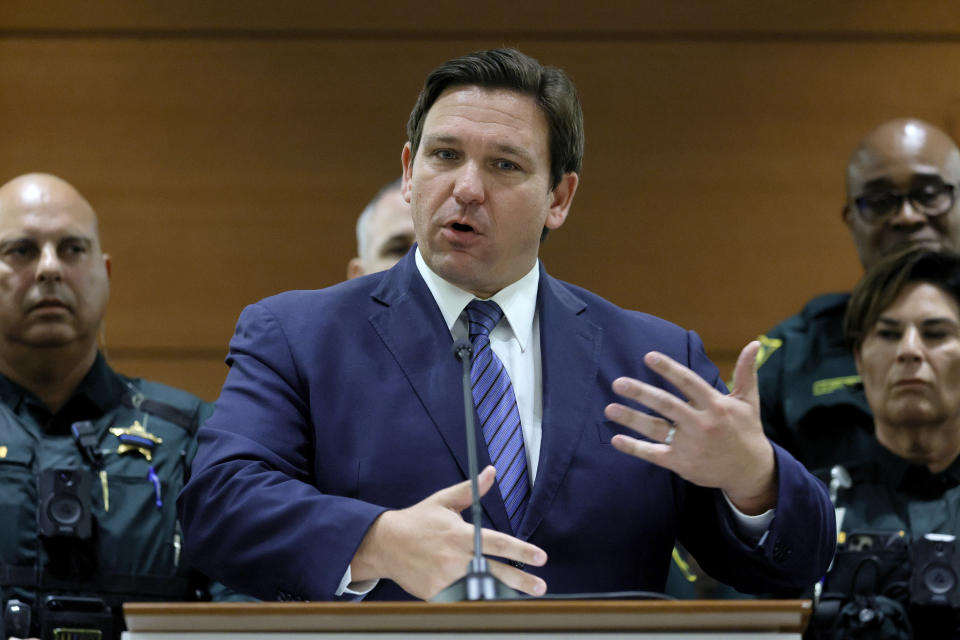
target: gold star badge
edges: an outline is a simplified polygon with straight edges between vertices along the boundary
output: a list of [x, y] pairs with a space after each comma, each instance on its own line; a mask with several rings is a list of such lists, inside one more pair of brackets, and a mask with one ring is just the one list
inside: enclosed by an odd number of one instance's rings
[[117, 450], [118, 454], [122, 454], [132, 450], [144, 456], [147, 461], [152, 461], [152, 453], [158, 444], [163, 443], [161, 438], [150, 433], [136, 420], [130, 427], [126, 428], [115, 427], [110, 429], [110, 432], [118, 437], [120, 444]]

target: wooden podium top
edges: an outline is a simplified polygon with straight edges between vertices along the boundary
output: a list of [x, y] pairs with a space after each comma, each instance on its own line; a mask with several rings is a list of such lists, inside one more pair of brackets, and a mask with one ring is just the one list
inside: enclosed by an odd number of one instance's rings
[[621, 600], [525, 600], [452, 603], [401, 602], [297, 603], [276, 602], [236, 603], [125, 603], [124, 610], [129, 632], [417, 632], [634, 631], [755, 631], [803, 633], [811, 612], [810, 600], [625, 601]]

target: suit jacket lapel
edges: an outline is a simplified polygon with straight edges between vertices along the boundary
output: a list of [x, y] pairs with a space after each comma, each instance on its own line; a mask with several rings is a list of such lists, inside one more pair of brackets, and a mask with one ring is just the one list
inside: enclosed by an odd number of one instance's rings
[[[418, 271], [412, 250], [397, 266], [387, 272], [380, 284], [370, 295], [385, 308], [373, 312], [369, 320], [385, 345], [400, 366], [413, 390], [424, 407], [458, 465], [465, 480], [469, 477], [466, 440], [461, 366], [452, 353], [452, 338], [436, 302]], [[496, 529], [509, 532], [512, 528], [495, 485], [481, 500], [484, 510]], [[489, 456], [477, 425], [479, 469], [489, 464]]]
[[558, 281], [548, 276], [541, 265], [538, 305], [540, 328], [543, 412], [542, 437], [537, 476], [518, 536], [523, 539], [529, 538], [543, 519], [555, 497], [581, 437], [581, 433], [593, 414], [602, 408], [591, 406], [584, 399], [593, 397], [590, 392], [598, 372], [602, 329], [586, 318], [586, 304], [575, 296]]

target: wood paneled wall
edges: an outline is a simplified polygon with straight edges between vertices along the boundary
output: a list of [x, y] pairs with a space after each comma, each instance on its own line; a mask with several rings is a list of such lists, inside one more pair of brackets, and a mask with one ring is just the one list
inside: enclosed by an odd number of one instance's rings
[[50, 171], [76, 184], [100, 213], [103, 241], [115, 264], [105, 342], [112, 362], [124, 372], [162, 380], [214, 399], [227, 369], [221, 362], [242, 306], [283, 289], [325, 287], [341, 280], [354, 249], [354, 218], [379, 186], [399, 175], [405, 122], [425, 73], [442, 60], [477, 48], [511, 45], [568, 71], [580, 89], [586, 120], [587, 147], [581, 185], [568, 224], [548, 239], [541, 255], [553, 275], [581, 284], [627, 307], [649, 311], [699, 331], [725, 376], [743, 343], [791, 313], [816, 292], [849, 289], [861, 272], [840, 215], [846, 157], [864, 132], [888, 118], [915, 115], [960, 134], [960, 11], [950, 3], [687, 1], [420, 3], [283, 1], [45, 2], [7, 0], [0, 9], [0, 183], [27, 171]]

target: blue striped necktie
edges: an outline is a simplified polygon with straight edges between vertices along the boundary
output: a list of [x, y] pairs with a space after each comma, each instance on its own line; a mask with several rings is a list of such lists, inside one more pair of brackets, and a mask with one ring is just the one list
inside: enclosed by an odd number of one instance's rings
[[466, 307], [469, 327], [469, 338], [473, 345], [473, 357], [471, 371], [474, 401], [491, 462], [496, 468], [499, 488], [513, 531], [517, 532], [525, 511], [530, 489], [520, 418], [512, 385], [508, 374], [500, 360], [490, 347], [489, 334], [504, 315], [496, 302], [475, 300]]

